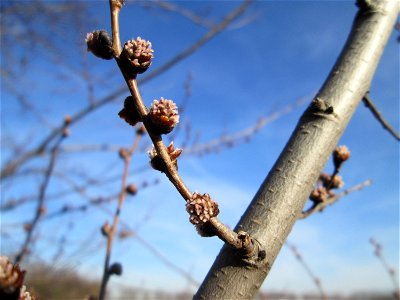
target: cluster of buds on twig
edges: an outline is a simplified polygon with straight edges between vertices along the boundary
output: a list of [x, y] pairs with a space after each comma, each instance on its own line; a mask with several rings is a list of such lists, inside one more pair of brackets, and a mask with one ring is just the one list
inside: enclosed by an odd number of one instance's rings
[[[161, 158], [158, 154], [155, 148], [153, 147], [148, 153], [150, 159], [150, 163], [153, 169], [166, 173], [165, 165], [162, 159]], [[178, 169], [177, 158], [181, 155], [182, 151], [182, 149], [174, 147], [174, 143], [172, 141], [166, 149], [170, 158], [171, 161], [175, 168]]]
[[332, 154], [333, 158], [334, 168], [333, 174], [331, 175], [325, 173], [321, 173], [319, 177], [315, 187], [311, 193], [309, 199], [315, 203], [325, 202], [331, 197], [335, 196], [333, 189], [339, 189], [343, 187], [344, 183], [341, 176], [338, 175], [340, 169], [343, 163], [350, 158], [350, 152], [346, 146], [340, 146], [336, 147]]
[[149, 118], [154, 130], [159, 134], [166, 134], [170, 133], [179, 122], [179, 117], [177, 105], [171, 100], [165, 99], [161, 96], [160, 100], [154, 100], [149, 113]]
[[206, 193], [202, 195], [198, 192], [194, 192], [191, 198], [187, 200], [186, 205], [186, 210], [190, 215], [189, 219], [192, 224], [196, 225], [203, 224], [207, 222], [212, 218], [218, 216], [219, 212], [218, 204], [211, 199], [210, 195]]
[[139, 37], [136, 39], [128, 40], [124, 45], [120, 58], [123, 64], [124, 72], [132, 76], [135, 76], [144, 72], [148, 69], [152, 62], [153, 57], [153, 53], [152, 44], [149, 42]]
[[6, 256], [0, 256], [0, 298], [3, 299], [28, 300], [34, 300], [35, 298], [28, 292], [23, 284], [25, 273], [25, 271], [22, 271], [18, 265], [13, 265]]

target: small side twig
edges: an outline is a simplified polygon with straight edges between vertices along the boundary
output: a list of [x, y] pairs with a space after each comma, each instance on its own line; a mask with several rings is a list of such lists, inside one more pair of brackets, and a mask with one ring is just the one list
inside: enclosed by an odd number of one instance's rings
[[395, 130], [385, 119], [382, 114], [377, 108], [370, 97], [369, 92], [367, 92], [362, 99], [366, 107], [369, 108], [372, 113], [376, 119], [380, 122], [384, 129], [386, 129], [396, 140], [400, 141], [400, 135]]
[[362, 190], [364, 188], [372, 184], [372, 180], [368, 179], [368, 180], [349, 188], [345, 190], [340, 193], [334, 195], [327, 198], [327, 201], [317, 203], [316, 201], [310, 208], [305, 211], [301, 212], [301, 213], [298, 218], [299, 219], [304, 219], [315, 213], [320, 212], [328, 206], [333, 204], [343, 197], [353, 192]]
[[400, 300], [400, 289], [399, 282], [397, 278], [396, 270], [388, 264], [382, 252], [383, 246], [373, 238], [370, 238], [370, 242], [374, 249], [374, 254], [379, 260], [390, 277], [391, 280], [393, 284], [394, 289], [392, 294], [394, 299], [399, 300]]
[[322, 286], [321, 281], [314, 273], [310, 267], [303, 258], [299, 251], [298, 251], [296, 247], [288, 242], [284, 244], [288, 247], [295, 257], [306, 271], [307, 273], [313, 281], [319, 292], [322, 300], [328, 300], [328, 298]]
[[110, 261], [114, 238], [117, 231], [118, 224], [120, 219], [120, 213], [126, 197], [127, 191], [127, 179], [128, 177], [131, 158], [137, 147], [142, 134], [137, 133], [135, 137], [134, 141], [130, 149], [121, 149], [120, 154], [121, 157], [124, 161], [124, 167], [122, 177], [121, 191], [119, 195], [117, 207], [114, 214], [113, 221], [112, 225], [110, 227], [106, 226], [109, 223], [105, 223], [102, 228], [102, 232], [106, 235], [107, 240], [106, 253], [105, 257], [103, 275], [99, 295], [99, 300], [103, 300], [105, 299], [107, 284], [112, 273], [110, 270]]
[[15, 259], [15, 263], [20, 263], [24, 257], [28, 253], [29, 245], [32, 243], [33, 233], [40, 219], [44, 214], [46, 209], [44, 205], [46, 195], [46, 191], [52, 174], [62, 141], [68, 136], [69, 132], [66, 124], [63, 132], [58, 139], [52, 148], [49, 163], [44, 176], [43, 182], [39, 189], [39, 194], [38, 199], [37, 206], [34, 217], [30, 223], [26, 223], [25, 229], [27, 232], [25, 240], [22, 246]]

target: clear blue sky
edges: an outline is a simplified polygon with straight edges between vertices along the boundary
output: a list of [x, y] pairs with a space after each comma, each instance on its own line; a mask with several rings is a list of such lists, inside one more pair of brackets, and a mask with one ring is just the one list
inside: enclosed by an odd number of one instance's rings
[[[304, 96], [310, 101], [327, 76], [347, 37], [356, 9], [353, 1], [262, 1], [254, 3], [247, 14], [197, 52], [154, 80], [140, 87], [147, 105], [160, 96], [180, 102], [184, 101], [183, 82], [192, 73], [192, 95], [186, 107], [182, 123], [189, 121], [194, 135], [199, 134], [202, 143], [226, 133], [231, 133], [253, 125], [257, 119]], [[340, 142], [348, 146], [352, 154], [341, 173], [347, 188], [371, 178], [374, 185], [347, 196], [321, 213], [297, 222], [288, 240], [296, 245], [327, 291], [345, 293], [361, 291], [392, 291], [391, 281], [372, 253], [368, 238], [373, 237], [383, 244], [385, 256], [390, 264], [399, 268], [399, 145], [361, 103]], [[179, 170], [190, 189], [209, 193], [220, 205], [220, 219], [233, 228], [283, 148], [304, 109], [304, 105], [270, 124], [246, 143], [224, 151], [203, 156], [184, 155], [179, 162]], [[156, 187], [141, 190], [136, 198], [128, 199], [121, 218], [134, 229], [147, 214], [149, 218], [138, 230], [139, 235], [201, 283], [223, 243], [217, 239], [200, 238], [188, 220], [183, 201], [166, 178], [151, 169], [130, 175], [130, 181], [138, 183], [159, 178], [160, 182]], [[89, 54], [84, 62], [80, 55], [85, 49], [83, 33], [67, 32], [77, 48], [69, 46], [64, 65], [44, 63], [38, 58], [32, 61], [33, 72], [24, 75], [25, 83], [36, 82], [31, 94], [38, 111], [44, 112], [48, 121], [58, 124], [64, 115], [76, 112], [87, 104], [86, 88], [73, 73], [86, 67], [94, 80], [110, 76], [95, 87], [95, 96], [99, 98], [123, 83], [113, 61], [102, 61]], [[79, 213], [43, 222], [39, 231], [47, 240], [37, 244], [35, 255], [46, 261], [55, 254], [54, 241], [72, 228], [68, 237], [70, 244], [64, 251], [73, 258], [59, 263], [100, 278], [105, 246], [98, 228], [109, 216], [96, 207], [88, 214]], [[127, 4], [121, 15], [122, 40], [138, 36], [151, 41], [156, 52], [152, 68], [159, 66], [180, 49], [187, 47], [206, 32], [205, 28], [191, 23], [181, 16]], [[111, 279], [111, 284], [172, 290], [187, 288], [187, 281], [165, 265], [133, 238], [125, 241], [116, 240], [112, 260], [121, 262], [124, 267], [123, 277]], [[122, 104], [114, 102], [71, 128], [72, 134], [63, 146], [102, 144], [129, 146], [133, 135], [131, 129], [116, 116]], [[388, 121], [399, 131], [399, 45], [396, 40], [398, 34], [393, 32], [371, 87], [371, 96]], [[262, 288], [269, 291], [317, 292], [312, 282], [285, 246]], [[106, 153], [62, 154], [56, 170], [72, 169], [79, 172], [90, 168], [91, 175], [101, 178], [120, 174], [123, 166], [115, 154]], [[2, 88], [2, 137], [14, 135], [19, 141], [31, 136], [33, 146], [45, 129], [32, 116], [18, 118], [15, 113], [21, 110], [8, 90]], [[208, 18], [215, 20], [238, 5], [237, 1], [225, 2], [182, 1], [175, 3], [187, 8], [208, 12]], [[82, 32], [109, 27], [108, 3], [94, 2], [89, 19], [97, 19], [97, 27], [83, 28]], [[31, 219], [33, 205], [27, 205], [12, 213], [2, 213], [2, 227]], [[34, 191], [41, 177], [25, 181], [23, 190], [18, 185], [2, 190], [2, 201]], [[1, 251], [9, 254], [24, 236], [19, 229], [11, 239], [2, 236]], [[118, 181], [102, 188], [94, 187], [86, 190], [92, 197], [117, 193], [120, 185]], [[55, 211], [65, 203], [82, 204], [86, 201], [75, 196], [49, 202], [48, 211]], [[133, 159], [132, 170], [140, 169], [148, 163], [144, 152]], [[66, 185], [60, 178], [51, 182], [49, 192], [63, 189]], [[57, 66], [69, 80], [62, 81], [51, 74]], [[88, 249], [79, 255], [71, 255], [85, 239]], [[7, 159], [6, 143], [2, 141], [2, 162]], [[333, 164], [329, 161], [325, 169], [330, 173]], [[112, 213], [115, 205], [104, 206]], [[179, 146], [183, 139], [179, 137], [174, 143]], [[143, 150], [149, 145], [147, 139], [142, 145]], [[72, 175], [79, 185], [79, 176]]]

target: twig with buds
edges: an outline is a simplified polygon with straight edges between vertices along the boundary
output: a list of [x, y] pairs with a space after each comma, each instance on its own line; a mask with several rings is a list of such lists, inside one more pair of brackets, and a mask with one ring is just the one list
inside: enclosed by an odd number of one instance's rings
[[400, 298], [400, 289], [399, 282], [397, 278], [396, 271], [393, 267], [390, 267], [383, 255], [382, 250], [383, 250], [383, 246], [373, 238], [370, 238], [370, 242], [374, 249], [374, 254], [379, 260], [390, 277], [392, 281], [394, 289], [392, 294], [394, 299], [399, 300]]
[[[166, 174], [177, 190], [186, 201], [186, 209], [190, 216], [190, 220], [202, 236], [217, 236], [225, 242], [242, 253], [243, 257], [251, 258], [255, 261], [263, 259], [263, 253], [258, 242], [252, 238], [245, 232], [235, 233], [216, 218], [219, 212], [217, 203], [207, 194], [192, 193], [185, 184], [178, 172], [177, 159], [181, 153], [181, 149], [175, 149], [172, 142], [167, 148], [163, 142], [161, 135], [170, 133], [179, 121], [179, 117], [176, 104], [172, 101], [163, 98], [154, 101], [150, 109], [146, 107], [140, 94], [137, 82], [137, 75], [143, 73], [150, 67], [153, 57], [153, 51], [151, 43], [138, 37], [125, 43], [120, 55], [116, 56], [114, 51], [114, 57], [121, 71], [128, 86], [131, 96], [125, 99], [124, 107], [119, 114], [130, 126], [142, 121], [153, 143], [154, 148], [149, 154], [153, 168]], [[87, 40], [88, 48], [102, 47], [102, 43], [91, 44], [91, 40]], [[113, 27], [113, 38], [118, 39], [119, 34], [114, 34], [120, 27]], [[110, 0], [111, 14], [113, 13], [113, 6], [117, 5], [114, 1]], [[118, 40], [111, 41], [114, 46]]]
[[69, 118], [65, 118], [64, 125], [65, 123], [64, 129], [56, 142], [52, 148], [49, 163], [44, 176], [43, 182], [40, 187], [39, 192], [37, 207], [35, 214], [31, 222], [25, 224], [24, 228], [27, 232], [25, 240], [20, 250], [16, 256], [15, 261], [17, 263], [21, 262], [23, 258], [29, 251], [29, 246], [32, 241], [34, 229], [35, 229], [38, 223], [41, 218], [45, 213], [46, 209], [44, 205], [46, 195], [46, 191], [52, 174], [62, 141], [70, 135], [68, 127], [69, 123]]
[[117, 231], [118, 226], [120, 218], [120, 213], [123, 205], [126, 198], [126, 193], [137, 193], [133, 186], [127, 184], [127, 179], [132, 155], [135, 151], [142, 136], [142, 132], [137, 131], [134, 141], [130, 149], [122, 148], [120, 149], [119, 154], [120, 158], [124, 160], [124, 167], [122, 177], [122, 183], [121, 190], [119, 195], [117, 207], [113, 218], [113, 222], [110, 226], [106, 221], [101, 228], [101, 232], [107, 239], [106, 253], [105, 258], [103, 274], [99, 295], [99, 299], [101, 300], [105, 299], [107, 284], [111, 275], [122, 275], [122, 265], [119, 263], [110, 264], [111, 255], [114, 238]]
[[321, 211], [327, 206], [332, 204], [345, 195], [353, 191], [362, 189], [364, 187], [371, 184], [372, 180], [368, 180], [363, 183], [345, 191], [340, 194], [336, 194], [332, 189], [338, 189], [343, 187], [344, 183], [342, 179], [338, 174], [344, 162], [350, 158], [350, 152], [346, 146], [339, 146], [335, 148], [332, 154], [334, 166], [334, 170], [331, 176], [325, 173], [321, 173], [318, 179], [316, 186], [310, 195], [310, 199], [314, 204], [308, 209], [300, 214], [298, 218], [303, 219], [316, 212]]

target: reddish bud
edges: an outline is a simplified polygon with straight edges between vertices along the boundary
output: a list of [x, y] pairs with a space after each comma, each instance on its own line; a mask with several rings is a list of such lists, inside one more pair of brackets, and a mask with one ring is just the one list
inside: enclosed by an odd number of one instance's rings
[[107, 31], [103, 30], [99, 30], [88, 33], [85, 40], [87, 44], [87, 50], [91, 52], [96, 56], [103, 59], [109, 60], [113, 58], [112, 41], [111, 37], [108, 35]]

